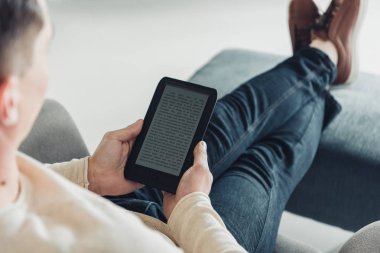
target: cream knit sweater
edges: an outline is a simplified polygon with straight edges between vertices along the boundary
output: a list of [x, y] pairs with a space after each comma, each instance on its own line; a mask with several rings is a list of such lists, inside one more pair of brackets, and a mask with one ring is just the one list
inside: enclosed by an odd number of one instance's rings
[[[88, 185], [87, 176], [87, 168], [88, 158], [73, 161], [49, 166], [44, 165], [23, 154], [18, 155], [18, 164], [21, 174], [21, 187], [20, 194], [16, 202], [0, 210], [0, 253], [32, 252], [39, 253], [50, 252], [84, 252], [88, 253], [103, 252], [131, 252], [135, 253], [156, 252], [194, 252], [198, 253], [229, 252], [245, 252], [225, 227], [224, 223], [212, 207], [207, 195], [200, 193], [192, 193], [183, 198], [174, 209], [167, 224], [147, 216], [127, 211], [85, 189]], [[64, 177], [52, 171], [54, 170]]]

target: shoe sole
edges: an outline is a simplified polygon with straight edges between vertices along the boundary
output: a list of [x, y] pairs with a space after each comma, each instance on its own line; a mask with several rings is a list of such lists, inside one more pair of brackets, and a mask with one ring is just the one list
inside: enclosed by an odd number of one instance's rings
[[352, 58], [353, 56], [352, 62], [352, 66], [350, 74], [347, 80], [343, 83], [341, 84], [349, 84], [353, 82], [357, 77], [359, 72], [359, 60], [358, 51], [359, 51], [357, 47], [358, 43], [358, 36], [360, 32], [363, 22], [364, 18], [366, 15], [368, 7], [369, 1], [370, 0], [360, 0], [359, 12], [356, 25], [353, 32], [353, 36], [352, 38], [353, 42], [352, 47], [353, 45], [353, 53]]

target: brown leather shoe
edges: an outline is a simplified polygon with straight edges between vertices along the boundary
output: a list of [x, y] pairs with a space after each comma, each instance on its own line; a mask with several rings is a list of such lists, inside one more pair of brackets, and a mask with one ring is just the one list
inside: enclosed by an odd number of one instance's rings
[[313, 0], [290, 0], [288, 21], [291, 39], [292, 43], [293, 53], [295, 53], [301, 49], [308, 46], [311, 42], [311, 31], [313, 26], [316, 22], [320, 16], [318, 9], [316, 5]]
[[337, 78], [334, 83], [339, 84], [350, 83], [355, 79], [358, 73], [358, 61], [356, 44], [357, 42], [357, 36], [360, 29], [361, 22], [364, 16], [367, 5], [367, 0], [332, 0], [332, 1], [326, 12], [320, 17], [315, 28], [315, 33], [317, 37], [328, 39], [332, 41], [338, 51]]

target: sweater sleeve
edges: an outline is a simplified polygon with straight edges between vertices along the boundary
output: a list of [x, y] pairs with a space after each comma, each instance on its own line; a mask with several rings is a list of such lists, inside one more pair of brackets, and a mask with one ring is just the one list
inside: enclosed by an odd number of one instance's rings
[[181, 248], [182, 248], [188, 253], [196, 252], [197, 253], [211, 253], [215, 252], [222, 253], [237, 253], [246, 252], [237, 242], [235, 239], [226, 228], [221, 218], [212, 207], [209, 197], [205, 194], [198, 192], [187, 195], [181, 199], [174, 209], [169, 219], [168, 224], [172, 232], [173, 236]]
[[68, 162], [59, 163], [53, 164], [46, 164], [47, 167], [53, 170], [67, 179], [72, 182], [80, 186], [81, 187], [88, 189], [89, 183], [87, 175], [88, 171], [88, 160], [89, 156], [81, 159], [74, 159]]

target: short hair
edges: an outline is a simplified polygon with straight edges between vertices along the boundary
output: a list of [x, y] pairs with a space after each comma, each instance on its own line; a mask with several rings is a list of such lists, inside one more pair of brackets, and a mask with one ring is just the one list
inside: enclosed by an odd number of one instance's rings
[[41, 7], [37, 0], [0, 0], [0, 81], [13, 72], [18, 75], [22, 75], [31, 62], [33, 49], [37, 35], [44, 25], [43, 15]]

